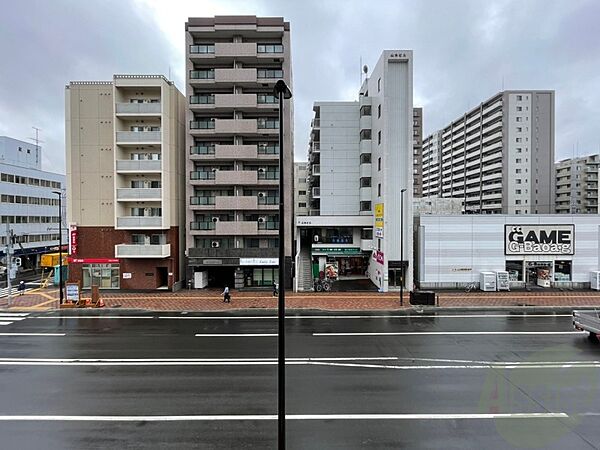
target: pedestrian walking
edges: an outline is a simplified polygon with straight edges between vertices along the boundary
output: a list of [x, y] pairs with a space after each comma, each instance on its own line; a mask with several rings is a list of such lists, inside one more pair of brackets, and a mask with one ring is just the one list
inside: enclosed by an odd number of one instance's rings
[[278, 296], [278, 285], [275, 281], [273, 284], [273, 297]]
[[228, 286], [225, 286], [223, 293], [222, 292], [223, 298], [223, 302], [228, 303], [230, 303], [231, 298], [229, 288]]
[[25, 282], [22, 280], [21, 280], [18, 286], [19, 295], [22, 296], [24, 294], [25, 288]]

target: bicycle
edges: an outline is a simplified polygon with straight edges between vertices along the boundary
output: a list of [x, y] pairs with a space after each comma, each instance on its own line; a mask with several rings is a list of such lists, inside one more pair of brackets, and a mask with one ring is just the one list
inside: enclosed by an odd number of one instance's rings
[[315, 280], [314, 287], [315, 291], [320, 292], [324, 291], [328, 293], [331, 289], [331, 285], [330, 281], [318, 279], [320, 280]]
[[470, 293], [472, 290], [476, 290], [478, 287], [476, 283], [474, 282], [472, 282], [466, 285], [465, 290], [466, 293]]

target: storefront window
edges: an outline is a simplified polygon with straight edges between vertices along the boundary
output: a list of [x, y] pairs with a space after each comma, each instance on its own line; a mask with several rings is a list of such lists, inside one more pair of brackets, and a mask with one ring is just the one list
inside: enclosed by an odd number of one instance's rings
[[523, 261], [506, 261], [506, 270], [509, 274], [509, 281], [513, 282], [523, 281]]
[[247, 287], [271, 287], [275, 281], [275, 283], [279, 283], [278, 273], [278, 269], [268, 268], [255, 268], [251, 269], [246, 269], [244, 275], [245, 283]]
[[120, 273], [120, 264], [83, 264], [82, 271], [83, 289], [89, 289], [93, 285], [97, 285], [102, 289], [119, 289]]
[[557, 281], [571, 281], [572, 261], [555, 261], [554, 280]]

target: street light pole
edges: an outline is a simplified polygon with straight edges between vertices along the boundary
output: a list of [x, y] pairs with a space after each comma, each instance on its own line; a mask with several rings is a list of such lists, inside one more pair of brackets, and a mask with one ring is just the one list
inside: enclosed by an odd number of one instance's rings
[[404, 246], [404, 194], [407, 189], [405, 188], [401, 189], [400, 204], [401, 213], [400, 222], [401, 235], [400, 238], [400, 250], [401, 262], [400, 266], [401, 273], [400, 296], [400, 303], [403, 307], [403, 299], [405, 271], [404, 266], [404, 252], [403, 254]]
[[286, 446], [285, 429], [285, 278], [286, 274], [285, 267], [285, 243], [284, 198], [285, 191], [284, 186], [284, 127], [283, 100], [291, 98], [292, 94], [286, 83], [282, 80], [278, 80], [275, 85], [274, 90], [274, 94], [279, 100], [279, 280], [278, 303], [278, 450], [284, 450]]
[[62, 305], [63, 303], [63, 279], [62, 260], [63, 262], [62, 255], [62, 191], [51, 191], [58, 196], [59, 216], [59, 304]]

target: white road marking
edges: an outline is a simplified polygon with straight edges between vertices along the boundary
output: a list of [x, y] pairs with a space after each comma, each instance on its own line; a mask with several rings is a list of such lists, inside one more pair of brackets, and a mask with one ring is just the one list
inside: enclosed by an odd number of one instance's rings
[[313, 336], [395, 336], [436, 335], [519, 335], [576, 335], [587, 334], [587, 332], [573, 331], [540, 331], [536, 332], [530, 331], [517, 331], [513, 332], [505, 331], [442, 331], [438, 332], [343, 332], [337, 333], [333, 332], [329, 333], [312, 333]]
[[29, 315], [31, 313], [22, 313], [4, 312], [0, 312], [0, 315], [3, 316], [7, 316], [14, 317], [12, 316], [21, 317], [25, 317]]
[[0, 336], [19, 336], [38, 337], [62, 337], [66, 336], [66, 333], [0, 333]]
[[[478, 314], [456, 315], [437, 315], [426, 314], [422, 315], [311, 315], [303, 315], [299, 316], [293, 315], [287, 315], [285, 319], [409, 319], [432, 318], [544, 318], [567, 317], [572, 317], [572, 314]], [[158, 316], [158, 319], [169, 320], [259, 320], [263, 319], [276, 320], [278, 316]]]
[[370, 364], [349, 363], [327, 362], [310, 361], [303, 364], [306, 365], [313, 365], [361, 368], [389, 369], [396, 370], [424, 370], [471, 369], [505, 369], [509, 370], [518, 369], [554, 369], [577, 368], [600, 368], [600, 364], [580, 364], [576, 365], [559, 363], [553, 364], [532, 365], [508, 364], [474, 364], [452, 365], [392, 365]]
[[4, 321], [8, 320], [13, 322], [15, 321], [19, 321], [27, 319], [27, 317], [13, 316], [7, 316], [0, 314], [0, 320]]
[[220, 333], [216, 334], [195, 334], [195, 337], [276, 337], [279, 335], [276, 333], [247, 333], [231, 334]]
[[416, 361], [439, 362], [462, 363], [484, 364], [489, 365], [528, 365], [561, 364], [571, 364], [575, 365], [580, 364], [600, 364], [600, 360], [589, 360], [567, 361], [528, 361], [512, 362], [494, 361], [472, 360], [449, 359], [429, 358], [399, 357], [396, 360], [405, 361]]
[[10, 325], [13, 322], [9, 322], [1, 321], [0, 324], [0, 326]]
[[[184, 421], [272, 421], [277, 420], [277, 414], [269, 415], [190, 415], [168, 416], [150, 415], [128, 416], [114, 416], [102, 415], [98, 416], [86, 415], [0, 415], [0, 421], [83, 421], [106, 422], [161, 422]], [[506, 413], [484, 414], [324, 414], [286, 415], [286, 420], [478, 420], [501, 419], [528, 419], [569, 418], [568, 414], [562, 413]]]
[[155, 319], [155, 316], [35, 316], [34, 319]]

